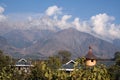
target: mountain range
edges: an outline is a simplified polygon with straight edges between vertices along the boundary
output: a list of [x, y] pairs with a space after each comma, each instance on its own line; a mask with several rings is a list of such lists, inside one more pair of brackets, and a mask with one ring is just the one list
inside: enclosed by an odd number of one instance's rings
[[81, 32], [73, 28], [69, 28], [69, 29], [60, 30], [56, 31], [48, 30], [13, 30], [4, 34], [3, 33], [0, 37], [0, 49], [4, 51], [6, 54], [10, 55], [15, 58], [19, 58], [23, 57], [28, 58], [33, 58], [37, 59], [46, 57], [50, 56], [55, 55], [61, 50], [66, 50], [72, 53], [72, 58], [74, 58], [81, 57], [86, 55], [88, 51], [88, 47], [91, 46], [92, 46], [93, 50], [93, 53], [97, 56], [101, 58], [113, 58], [115, 52], [120, 51], [120, 40], [114, 40], [113, 43], [103, 40], [87, 33], [83, 32]]

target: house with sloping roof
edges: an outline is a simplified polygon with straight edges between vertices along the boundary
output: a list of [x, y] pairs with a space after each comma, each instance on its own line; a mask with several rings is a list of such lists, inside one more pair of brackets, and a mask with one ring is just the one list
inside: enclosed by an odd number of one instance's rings
[[65, 64], [62, 65], [64, 66], [60, 67], [62, 68], [58, 70], [63, 70], [67, 72], [73, 71], [74, 70], [74, 66], [76, 62], [73, 60], [71, 60]]
[[18, 60], [15, 65], [16, 69], [20, 71], [29, 72], [30, 71], [30, 67], [34, 67], [33, 66], [31, 63], [32, 62], [27, 61], [27, 60], [23, 58], [19, 60]]
[[[86, 62], [86, 66], [92, 66], [96, 65], [96, 61], [97, 57], [93, 54], [92, 49], [91, 45], [90, 47], [89, 45], [89, 50], [85, 57], [86, 59], [85, 64]], [[70, 61], [63, 65], [59, 70], [63, 70], [67, 72], [70, 72], [74, 70], [74, 66], [76, 62], [74, 60], [70, 60]], [[78, 70], [79, 69], [81, 65], [77, 65]]]

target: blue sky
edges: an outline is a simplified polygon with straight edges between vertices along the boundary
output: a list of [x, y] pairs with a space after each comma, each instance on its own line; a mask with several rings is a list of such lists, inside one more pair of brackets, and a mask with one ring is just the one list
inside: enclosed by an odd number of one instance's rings
[[6, 27], [16, 29], [27, 29], [31, 28], [31, 29], [35, 28], [40, 29], [49, 29], [54, 30], [56, 26], [61, 29], [66, 29], [71, 27], [75, 28], [80, 31], [92, 34], [105, 40], [109, 40], [110, 41], [116, 39], [120, 39], [120, 30], [120, 0], [78, 0], [0, 0], [0, 25], [0, 29], [2, 29], [1, 27]]
[[118, 0], [108, 0], [110, 1], [104, 0], [0, 0], [0, 5], [4, 7], [5, 7], [5, 11], [4, 14], [21, 13], [43, 13], [49, 6], [56, 5], [63, 8], [63, 11], [67, 14], [72, 14], [75, 18], [76, 16], [81, 18], [82, 19], [87, 19], [94, 15], [101, 13], [107, 13], [107, 14], [115, 17], [116, 19], [115, 21], [118, 23], [120, 23], [120, 8], [119, 10], [120, 6], [120, 1]]

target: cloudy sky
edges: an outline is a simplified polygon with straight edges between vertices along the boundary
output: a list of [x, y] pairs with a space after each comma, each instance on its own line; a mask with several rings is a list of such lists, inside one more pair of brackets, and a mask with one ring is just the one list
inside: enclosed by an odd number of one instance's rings
[[71, 28], [69, 27], [75, 28], [80, 31], [89, 33], [106, 40], [110, 40], [109, 41], [116, 39], [120, 39], [120, 8], [120, 1], [118, 0], [108, 0], [110, 1], [104, 0], [0, 0], [0, 27], [1, 29], [5, 28], [20, 29], [35, 29], [33, 28], [42, 29], [48, 29], [55, 30], [56, 28], [56, 27], [60, 29], [64, 29]]

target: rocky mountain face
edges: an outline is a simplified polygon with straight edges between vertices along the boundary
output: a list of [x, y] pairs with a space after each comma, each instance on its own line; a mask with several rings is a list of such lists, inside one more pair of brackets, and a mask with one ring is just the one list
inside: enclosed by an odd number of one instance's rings
[[86, 55], [88, 50], [89, 45], [91, 45], [93, 48], [94, 53], [98, 56], [104, 58], [112, 57], [114, 55], [115, 51], [119, 50], [119, 48], [112, 44], [108, 42], [97, 38], [90, 35], [86, 33], [80, 32], [74, 29], [65, 29], [67, 30], [63, 30], [56, 33], [48, 39], [42, 42], [42, 43], [38, 41], [37, 43], [30, 47], [26, 49], [26, 54], [27, 53], [30, 53], [28, 52], [27, 51], [37, 51], [43, 54], [43, 55], [50, 56], [48, 55], [58, 54], [56, 53], [60, 50], [66, 50], [71, 52], [73, 57], [74, 58], [80, 56], [78, 57]]
[[113, 44], [117, 46], [118, 47], [120, 47], [120, 39], [115, 39], [114, 41], [113, 39]]
[[7, 39], [3, 38], [5, 37], [0, 36], [0, 50], [2, 50], [6, 52], [11, 51], [9, 50], [15, 49], [13, 47], [8, 44]]
[[[120, 47], [117, 46], [113, 44], [95, 37], [87, 33], [82, 32], [75, 30], [77, 29], [75, 29], [71, 28], [67, 29], [55, 32], [56, 31], [44, 30], [15, 30], [10, 32], [3, 35], [2, 36], [6, 38], [7, 42], [4, 42], [16, 48], [12, 51], [14, 52], [9, 54], [14, 55], [15, 55], [15, 52], [16, 52], [18, 56], [27, 57], [37, 58], [44, 57], [57, 54], [58, 51], [62, 50], [66, 50], [71, 52], [72, 54], [72, 58], [76, 58], [79, 57], [84, 56], [86, 55], [88, 51], [88, 47], [91, 46], [92, 46], [93, 50], [93, 53], [97, 56], [103, 58], [109, 58], [113, 57], [115, 52], [120, 50]], [[0, 45], [2, 44], [0, 41]], [[3, 41], [5, 41], [4, 39]], [[15, 57], [17, 56], [13, 56]], [[19, 54], [21, 55], [18, 55]]]
[[3, 35], [8, 41], [9, 44], [17, 48], [25, 48], [30, 46], [37, 41], [39, 40], [43, 41], [41, 40], [47, 40], [45, 39], [49, 36], [48, 35], [52, 34], [52, 32], [47, 30], [42, 31], [36, 30], [14, 30], [10, 32]]
[[1, 50], [8, 55], [13, 56], [11, 57], [15, 57], [19, 56], [18, 57], [23, 55], [21, 54], [16, 52], [20, 52], [20, 49], [16, 48], [15, 47], [10, 45], [7, 40], [7, 39], [1, 36], [0, 37], [0, 50]]
[[0, 36], [0, 47], [4, 47], [4, 46], [8, 45], [8, 43], [6, 39], [4, 37]]

